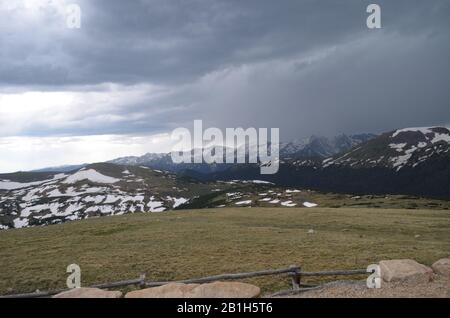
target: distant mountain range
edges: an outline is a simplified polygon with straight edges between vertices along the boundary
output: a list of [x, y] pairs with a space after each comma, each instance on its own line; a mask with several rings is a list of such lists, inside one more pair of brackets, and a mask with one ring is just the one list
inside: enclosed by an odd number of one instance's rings
[[[305, 187], [326, 191], [357, 193], [384, 193], [420, 195], [444, 198], [450, 198], [450, 166], [449, 155], [450, 133], [447, 127], [422, 127], [401, 129], [377, 135], [372, 134], [342, 135], [330, 138], [315, 136], [280, 144], [280, 171], [274, 175], [261, 176], [258, 164], [173, 164], [170, 154], [149, 153], [143, 156], [134, 156], [118, 158], [108, 162], [113, 164], [149, 167], [205, 181], [243, 179], [262, 179], [282, 185]], [[57, 167], [50, 170], [44, 169], [42, 171], [58, 171]]]
[[[280, 157], [288, 159], [297, 158], [326, 158], [333, 155], [347, 151], [358, 145], [377, 136], [373, 134], [361, 134], [348, 136], [343, 134], [332, 138], [314, 136], [304, 139], [297, 140], [287, 143], [281, 143], [279, 147]], [[179, 173], [188, 171], [192, 174], [193, 172], [207, 174], [227, 170], [230, 168], [230, 164], [176, 164], [172, 162], [170, 153], [164, 154], [149, 153], [142, 156], [132, 156], [119, 158], [109, 161], [111, 163], [125, 165], [135, 165], [148, 166], [156, 169], [160, 169]], [[244, 153], [248, 154], [248, 147]], [[234, 154], [237, 158], [237, 153]]]
[[[185, 207], [194, 208], [208, 207], [262, 205], [296, 206], [292, 195], [303, 191], [287, 189], [310, 189], [319, 191], [355, 194], [407, 194], [450, 199], [450, 129], [443, 127], [426, 127], [401, 129], [378, 135], [338, 136], [334, 138], [312, 137], [307, 139], [280, 145], [281, 159], [279, 173], [272, 175], [260, 175], [259, 164], [225, 164], [219, 165], [197, 164], [178, 165], [173, 163], [169, 154], [148, 154], [141, 157], [128, 157], [116, 159], [111, 162], [76, 166], [65, 166], [44, 171], [0, 174], [0, 229], [16, 228], [57, 223], [106, 215], [116, 215], [139, 212], [158, 212]], [[303, 194], [295, 200], [307, 199]], [[261, 200], [254, 199], [265, 194]]]
[[[326, 158], [348, 150], [377, 136], [373, 134], [364, 134], [348, 135], [342, 134], [331, 138], [320, 136], [313, 136], [284, 143], [280, 143], [279, 149], [281, 158], [291, 159], [294, 158]], [[171, 153], [148, 153], [141, 156], [128, 156], [118, 158], [108, 161], [110, 163], [124, 165], [145, 166], [179, 173], [188, 170], [195, 171], [201, 173], [208, 173], [226, 170], [230, 168], [230, 164], [176, 164], [172, 162]], [[67, 172], [87, 166], [89, 164], [80, 164], [78, 165], [66, 165], [54, 167], [50, 167], [34, 170], [31, 172]], [[248, 155], [248, 149], [244, 152]]]

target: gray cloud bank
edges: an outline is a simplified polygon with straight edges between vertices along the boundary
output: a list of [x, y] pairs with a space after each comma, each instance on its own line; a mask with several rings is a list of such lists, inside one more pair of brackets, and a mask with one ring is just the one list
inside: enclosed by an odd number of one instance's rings
[[[126, 1], [116, 0], [78, 0], [82, 10], [82, 29], [68, 30], [57, 10], [44, 6], [32, 17], [19, 6], [0, 5], [0, 96], [17, 96], [0, 100], [0, 136], [72, 136], [106, 134], [141, 134], [166, 132], [176, 127], [190, 125], [194, 119], [203, 119], [206, 125], [222, 127], [280, 127], [283, 140], [311, 135], [362, 132], [378, 132], [399, 127], [450, 123], [450, 94], [448, 89], [450, 76], [450, 2], [446, 0], [414, 1], [376, 1], [382, 8], [382, 30], [369, 30], [366, 26], [366, 6], [373, 1], [350, 0], [345, 1], [185, 0]], [[24, 92], [42, 92], [42, 100], [23, 97]], [[33, 116], [27, 117], [14, 107], [26, 107]], [[71, 96], [71, 101], [65, 101], [57, 92]]]

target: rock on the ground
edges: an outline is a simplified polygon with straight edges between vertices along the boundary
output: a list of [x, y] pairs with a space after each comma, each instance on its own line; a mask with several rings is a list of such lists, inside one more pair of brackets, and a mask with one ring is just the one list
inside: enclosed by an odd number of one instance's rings
[[398, 281], [407, 282], [428, 282], [432, 280], [433, 276], [433, 270], [427, 266], [419, 263], [414, 260], [408, 259], [402, 259], [398, 260], [388, 260], [380, 261], [379, 265], [381, 272], [381, 278], [386, 282], [394, 282]]
[[193, 289], [190, 295], [191, 298], [255, 298], [259, 296], [261, 291], [259, 287], [250, 284], [237, 282], [212, 282], [214, 283], [203, 284]]
[[200, 285], [196, 284], [169, 283], [169, 284], [157, 287], [133, 291], [130, 292], [125, 295], [125, 298], [187, 298], [190, 291]]
[[445, 258], [437, 261], [432, 265], [432, 269], [433, 269], [435, 273], [446, 276], [449, 276], [450, 278], [450, 258]]
[[53, 298], [121, 298], [123, 294], [119, 291], [106, 291], [101, 289], [95, 288], [76, 288], [68, 291], [63, 292], [53, 296]]
[[200, 284], [191, 284], [171, 283], [163, 286], [134, 291], [130, 292], [125, 295], [125, 298], [257, 298], [260, 294], [260, 288], [250, 284], [235, 282], [213, 282], [215, 283]]

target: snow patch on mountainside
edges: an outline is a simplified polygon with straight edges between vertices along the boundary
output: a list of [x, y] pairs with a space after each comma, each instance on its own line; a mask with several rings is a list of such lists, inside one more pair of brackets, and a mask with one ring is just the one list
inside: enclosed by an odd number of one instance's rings
[[406, 128], [397, 130], [393, 133], [392, 137], [394, 138], [398, 136], [400, 134], [404, 132], [420, 132], [423, 134], [432, 133], [431, 128], [434, 128], [432, 127], [412, 127], [410, 128]]
[[155, 198], [152, 196], [147, 204], [148, 208], [149, 207], [151, 212], [162, 212], [166, 210], [165, 206], [164, 208], [163, 206], [163, 202], [161, 201], [154, 201]]
[[398, 144], [389, 144], [389, 147], [392, 149], [394, 149], [399, 152], [402, 152], [404, 147], [408, 144], [406, 143], [402, 143]]
[[290, 207], [295, 207], [297, 204], [290, 200], [289, 201], [281, 202], [282, 207], [283, 206]]
[[248, 205], [252, 203], [252, 200], [245, 200], [243, 201], [237, 202], [234, 204], [239, 205]]
[[449, 143], [450, 143], [450, 135], [446, 134], [436, 134], [432, 140], [431, 141], [432, 143], [436, 143], [442, 141]]
[[174, 202], [173, 206], [171, 207], [176, 208], [188, 202], [189, 200], [189, 199], [181, 197], [182, 198], [179, 198], [167, 196], [167, 199]]
[[112, 177], [106, 176], [100, 173], [93, 169], [88, 169], [90, 170], [83, 170], [79, 171], [72, 175], [66, 178], [63, 182], [63, 183], [70, 184], [76, 183], [76, 182], [84, 180], [88, 180], [97, 183], [112, 184], [120, 181], [120, 179], [117, 179]]
[[14, 224], [14, 228], [23, 228], [28, 226], [29, 224], [29, 223], [28, 219], [24, 218], [26, 219], [17, 218], [13, 220]]

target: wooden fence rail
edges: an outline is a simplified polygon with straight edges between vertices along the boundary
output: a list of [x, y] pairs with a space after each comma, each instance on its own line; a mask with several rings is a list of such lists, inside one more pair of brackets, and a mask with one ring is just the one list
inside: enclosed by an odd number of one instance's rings
[[[171, 283], [205, 283], [224, 280], [233, 280], [242, 279], [265, 276], [278, 275], [286, 274], [291, 277], [292, 289], [291, 291], [307, 290], [316, 286], [317, 285], [305, 284], [301, 283], [301, 277], [322, 276], [340, 276], [365, 274], [368, 272], [364, 269], [327, 271], [311, 272], [303, 272], [299, 266], [293, 265], [287, 268], [242, 273], [228, 274], [224, 274], [199, 278], [173, 281], [146, 282], [146, 277], [144, 273], [137, 279], [126, 280], [108, 283], [98, 284], [89, 287], [104, 289], [123, 287], [134, 285], [138, 285], [142, 288], [149, 287], [155, 287], [165, 285]], [[28, 293], [21, 294], [0, 296], [0, 298], [34, 298], [49, 297], [68, 290], [69, 289], [62, 289], [53, 291]], [[308, 287], [306, 288], [301, 288], [301, 286]]]
[[183, 283], [188, 284], [201, 283], [205, 283], [217, 281], [222, 280], [233, 280], [249, 278], [264, 276], [274, 275], [287, 274], [295, 272], [300, 267], [292, 267], [288, 268], [273, 270], [269, 270], [253, 272], [242, 273], [232, 274], [224, 274], [193, 279], [180, 280], [176, 281], [151, 282], [144, 283], [148, 287], [155, 287], [165, 285], [169, 283]]

